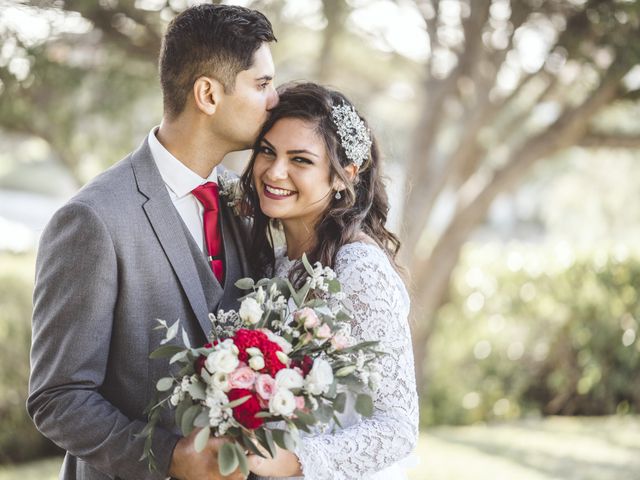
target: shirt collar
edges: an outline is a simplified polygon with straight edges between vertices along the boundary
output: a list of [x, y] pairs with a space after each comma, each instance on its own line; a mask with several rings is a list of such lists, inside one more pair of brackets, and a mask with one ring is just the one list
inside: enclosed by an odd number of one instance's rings
[[207, 179], [201, 177], [185, 165], [169, 152], [160, 142], [156, 137], [156, 133], [159, 127], [155, 126], [150, 132], [148, 138], [148, 143], [154, 160], [162, 178], [167, 187], [179, 198], [186, 196], [195, 188], [207, 182], [213, 182], [217, 183], [217, 170], [215, 166]]

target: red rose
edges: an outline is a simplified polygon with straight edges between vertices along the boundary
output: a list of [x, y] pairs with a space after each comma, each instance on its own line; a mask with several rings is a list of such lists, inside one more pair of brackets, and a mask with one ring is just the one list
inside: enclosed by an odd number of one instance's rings
[[[206, 360], [206, 356], [202, 355], [200, 355], [196, 360], [194, 366], [195, 370], [198, 375], [200, 375], [203, 368]], [[214, 345], [211, 343], [207, 343], [202, 347], [205, 348], [212, 348]]]
[[231, 389], [227, 394], [230, 401], [232, 401], [247, 396], [251, 396], [245, 402], [237, 406], [232, 409], [234, 418], [243, 426], [249, 429], [256, 429], [263, 425], [264, 421], [262, 418], [256, 418], [254, 415], [262, 410], [259, 401], [258, 396], [253, 392], [247, 389]]
[[233, 340], [239, 351], [238, 357], [241, 362], [248, 363], [249, 356], [246, 351], [249, 348], [258, 348], [262, 352], [265, 362], [265, 367], [259, 373], [267, 373], [273, 376], [280, 370], [287, 367], [277, 357], [276, 352], [281, 351], [281, 347], [277, 344], [269, 339], [265, 333], [255, 330], [241, 329], [236, 332]]
[[292, 363], [292, 367], [297, 367], [301, 369], [302, 371], [303, 377], [307, 375], [311, 369], [313, 365], [313, 359], [307, 355], [305, 355], [302, 360], [293, 360]]

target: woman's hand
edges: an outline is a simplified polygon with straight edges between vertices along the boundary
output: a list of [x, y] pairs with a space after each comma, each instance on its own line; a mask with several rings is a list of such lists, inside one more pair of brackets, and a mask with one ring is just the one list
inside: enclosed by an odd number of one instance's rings
[[263, 458], [257, 455], [253, 454], [248, 455], [248, 462], [249, 468], [255, 475], [266, 477], [281, 477], [302, 476], [302, 472], [299, 460], [296, 454], [290, 451], [282, 449], [276, 446], [276, 453], [275, 458], [271, 458], [267, 452], [266, 457], [268, 458]]

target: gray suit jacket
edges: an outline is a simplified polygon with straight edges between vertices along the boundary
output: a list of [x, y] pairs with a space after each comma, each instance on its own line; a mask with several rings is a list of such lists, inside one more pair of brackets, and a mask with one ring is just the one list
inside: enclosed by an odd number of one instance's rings
[[172, 322], [179, 318], [193, 344], [203, 344], [210, 329], [208, 312], [237, 307], [237, 298], [242, 294], [234, 285], [237, 279], [252, 275], [246, 263], [243, 241], [248, 238], [245, 224], [221, 202], [222, 231], [225, 257], [224, 287], [219, 284], [172, 203], [145, 140], [137, 150], [92, 181], [55, 214], [43, 233], [38, 251], [34, 301], [30, 388], [27, 408], [38, 429], [67, 452], [60, 475], [60, 479], [160, 479], [166, 477], [172, 453], [179, 436], [169, 414], [165, 415], [155, 433], [153, 447], [160, 472], [150, 472], [145, 462], [139, 461], [145, 440], [136, 437], [146, 423], [143, 411], [154, 395], [156, 381], [169, 373], [168, 360], [150, 360], [149, 355], [159, 344], [164, 332], [153, 330], [157, 318]]

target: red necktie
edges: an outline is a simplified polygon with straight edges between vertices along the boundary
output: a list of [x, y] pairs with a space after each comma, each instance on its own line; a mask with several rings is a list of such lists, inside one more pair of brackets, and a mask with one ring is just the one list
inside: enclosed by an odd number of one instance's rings
[[194, 189], [191, 193], [197, 198], [204, 207], [203, 220], [205, 236], [205, 240], [208, 253], [208, 261], [210, 262], [213, 273], [221, 284], [224, 277], [223, 250], [223, 245], [219, 225], [218, 215], [219, 211], [219, 204], [218, 185], [212, 182], [208, 182]]

